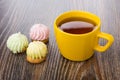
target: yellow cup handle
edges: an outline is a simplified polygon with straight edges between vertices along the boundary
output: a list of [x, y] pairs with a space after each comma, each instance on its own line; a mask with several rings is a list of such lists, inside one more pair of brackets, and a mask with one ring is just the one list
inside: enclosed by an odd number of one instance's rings
[[114, 40], [113, 36], [109, 34], [102, 32], [101, 32], [97, 35], [98, 39], [101, 38], [106, 39], [108, 41], [104, 46], [100, 46], [97, 42], [97, 44], [94, 49], [100, 52], [104, 52], [105, 51], [110, 47]]

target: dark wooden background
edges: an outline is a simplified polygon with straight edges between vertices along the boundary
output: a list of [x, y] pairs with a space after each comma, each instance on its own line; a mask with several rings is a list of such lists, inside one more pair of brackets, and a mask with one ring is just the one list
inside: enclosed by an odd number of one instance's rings
[[[120, 80], [120, 0], [0, 0], [0, 80]], [[91, 12], [97, 15], [101, 18], [102, 23], [101, 27], [102, 25], [101, 31], [103, 31], [111, 34], [114, 36], [115, 40], [114, 44], [105, 52], [103, 53], [95, 52], [94, 56], [88, 60], [83, 62], [76, 62], [70, 61], [62, 57], [59, 53], [60, 53], [56, 44], [56, 43], [53, 30], [53, 24], [54, 20], [59, 14], [69, 10], [82, 10]], [[20, 31], [24, 34], [29, 38], [29, 30], [31, 26], [36, 23], [42, 23], [50, 27], [50, 36], [48, 46], [49, 53], [45, 62], [38, 64], [31, 64], [26, 61], [26, 56], [25, 52], [24, 54], [15, 55], [10, 52], [6, 46], [6, 41], [8, 37], [12, 34]], [[105, 40], [101, 40], [101, 45], [105, 44]]]

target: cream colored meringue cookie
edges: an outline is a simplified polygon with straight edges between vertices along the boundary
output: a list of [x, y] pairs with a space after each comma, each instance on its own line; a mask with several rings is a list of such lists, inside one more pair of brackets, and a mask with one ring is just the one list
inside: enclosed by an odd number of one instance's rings
[[19, 32], [19, 33], [12, 34], [8, 39], [7, 42], [7, 46], [10, 50], [11, 51], [14, 53], [19, 53], [23, 52], [27, 49], [28, 45], [28, 41], [27, 37]]
[[42, 42], [38, 41], [34, 41], [30, 43], [28, 47], [26, 52], [27, 54], [27, 61], [31, 63], [39, 63], [45, 60], [47, 53], [47, 46]]

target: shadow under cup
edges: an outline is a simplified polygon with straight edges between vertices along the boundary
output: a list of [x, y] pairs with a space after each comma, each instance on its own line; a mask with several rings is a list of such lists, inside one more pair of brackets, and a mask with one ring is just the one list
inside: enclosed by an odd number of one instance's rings
[[[82, 61], [86, 60], [92, 56], [94, 52], [95, 48], [94, 50], [95, 45], [99, 44], [98, 43], [98, 39], [99, 39], [97, 36], [99, 32], [100, 34], [100, 20], [98, 16], [97, 18], [97, 16], [93, 14], [88, 12], [78, 11], [68, 11], [70, 12], [66, 12], [62, 14], [57, 17], [54, 23], [54, 31], [58, 47], [62, 55], [66, 58], [73, 61]], [[93, 29], [91, 32], [90, 32], [83, 34], [73, 34], [67, 33], [59, 29], [59, 26], [64, 23], [70, 21], [75, 21], [73, 20], [78, 21], [80, 21], [78, 20], [89, 22], [95, 25], [94, 31]]]

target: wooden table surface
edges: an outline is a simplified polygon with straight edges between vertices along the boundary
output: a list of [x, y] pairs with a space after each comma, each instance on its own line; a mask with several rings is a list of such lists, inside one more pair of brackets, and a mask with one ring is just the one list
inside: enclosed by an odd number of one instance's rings
[[[0, 0], [0, 80], [120, 80], [120, 4], [120, 0]], [[95, 52], [94, 56], [88, 60], [83, 62], [76, 62], [70, 61], [66, 59], [61, 56], [57, 46], [56, 43], [53, 30], [53, 23], [55, 19], [59, 14], [70, 10], [82, 10], [91, 12], [97, 15], [101, 18], [102, 23], [101, 27], [101, 31], [112, 34], [114, 36], [115, 40], [113, 44], [107, 51], [103, 53]], [[25, 53], [16, 55], [12, 54], [6, 46], [6, 42], [9, 36], [14, 33], [19, 32], [20, 32], [24, 34], [29, 38], [29, 30], [31, 26], [36, 23], [42, 23], [50, 27], [50, 34], [48, 46], [48, 54], [45, 62], [38, 64], [31, 64], [26, 61], [26, 55]], [[100, 44], [104, 45], [106, 41], [102, 40], [101, 40]], [[30, 43], [30, 38], [29, 41]]]

